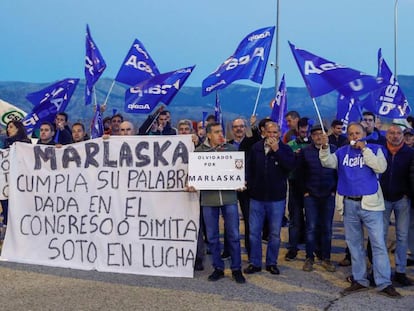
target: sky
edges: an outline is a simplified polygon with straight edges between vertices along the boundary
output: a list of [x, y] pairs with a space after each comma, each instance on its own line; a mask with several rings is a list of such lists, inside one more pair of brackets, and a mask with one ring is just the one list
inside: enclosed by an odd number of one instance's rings
[[[210, 0], [206, 1], [188, 0], [122, 0], [118, 1], [98, 0], [0, 0], [0, 81], [18, 81], [44, 83], [69, 78], [84, 78], [85, 36], [86, 23], [90, 26], [92, 36], [108, 65], [102, 77], [114, 79], [135, 37], [142, 42], [162, 73], [196, 64], [195, 70], [187, 81], [185, 86], [201, 86], [202, 81], [228, 57], [232, 55], [243, 38], [254, 30], [276, 24], [276, 0]], [[377, 52], [380, 47], [387, 63], [394, 71], [394, 10], [395, 0], [280, 0], [279, 19], [279, 35], [274, 41], [262, 87], [271, 87], [275, 85], [275, 70], [269, 65], [276, 60], [276, 42], [279, 46], [279, 78], [285, 73], [287, 87], [305, 87], [289, 47], [288, 40], [300, 48], [327, 59], [373, 75], [377, 72]], [[414, 75], [414, 45], [413, 28], [414, 0], [399, 0], [397, 7], [397, 75]], [[243, 84], [257, 86], [255, 82], [239, 81]]]

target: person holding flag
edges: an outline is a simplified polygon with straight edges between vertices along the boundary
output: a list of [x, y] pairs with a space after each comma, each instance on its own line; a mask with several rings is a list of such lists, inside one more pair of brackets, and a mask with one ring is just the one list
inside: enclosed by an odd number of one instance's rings
[[343, 209], [345, 236], [352, 258], [352, 269], [353, 281], [351, 285], [343, 290], [341, 294], [346, 295], [361, 291], [368, 290], [369, 282], [367, 278], [367, 268], [363, 237], [365, 227], [371, 242], [373, 253], [373, 266], [375, 283], [380, 294], [392, 298], [398, 298], [402, 296], [394, 288], [391, 281], [391, 268], [384, 237], [383, 211], [385, 211], [384, 200], [377, 175], [385, 172], [387, 167], [387, 161], [380, 145], [372, 144], [367, 144], [364, 138], [366, 134], [362, 125], [358, 123], [351, 123], [348, 127], [347, 131], [350, 144], [340, 148], [334, 153], [330, 153], [329, 139], [326, 133], [322, 135], [322, 146], [319, 152], [319, 157], [323, 167], [338, 169], [338, 181], [337, 192], [339, 196], [337, 203], [343, 204]]

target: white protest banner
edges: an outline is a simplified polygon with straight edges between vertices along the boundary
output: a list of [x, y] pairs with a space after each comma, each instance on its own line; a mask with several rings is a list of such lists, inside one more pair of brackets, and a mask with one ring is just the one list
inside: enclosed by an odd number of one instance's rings
[[244, 152], [191, 152], [189, 155], [188, 180], [188, 185], [193, 187], [198, 190], [215, 190], [219, 189], [224, 190], [233, 190], [243, 188], [245, 184], [245, 157]]
[[101, 271], [152, 275], [193, 277], [199, 219], [199, 198], [197, 193], [185, 192], [188, 162], [188, 153], [195, 148], [189, 136], [112, 136], [109, 140], [96, 139], [59, 148], [41, 145], [34, 146], [18, 142], [12, 146], [10, 156], [9, 221], [1, 258], [12, 261], [89, 270], [94, 269]]
[[9, 172], [10, 165], [9, 158], [9, 149], [0, 149], [0, 200], [8, 200], [9, 182], [8, 184]]

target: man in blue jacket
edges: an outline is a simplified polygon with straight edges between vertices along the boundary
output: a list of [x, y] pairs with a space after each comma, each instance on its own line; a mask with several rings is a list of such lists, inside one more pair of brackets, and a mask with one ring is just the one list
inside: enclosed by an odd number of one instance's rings
[[[322, 146], [322, 137], [323, 133], [321, 125], [317, 124], [311, 128], [311, 133], [312, 143], [300, 151], [298, 161], [297, 175], [301, 176], [300, 180], [304, 183], [302, 191], [304, 199], [304, 204], [306, 219], [306, 260], [302, 270], [309, 272], [313, 270], [315, 252], [318, 250], [318, 255], [322, 260], [322, 265], [327, 271], [332, 272], [336, 270], [335, 266], [330, 260], [331, 253], [332, 225], [335, 207], [335, 196], [337, 181], [337, 177], [336, 170], [323, 167], [319, 159], [319, 151]], [[336, 147], [331, 144], [330, 149], [331, 153], [336, 151]]]
[[289, 173], [293, 168], [295, 164], [295, 157], [291, 148], [280, 141], [280, 127], [274, 122], [267, 122], [265, 128], [265, 138], [254, 144], [250, 153], [247, 163], [246, 177], [248, 190], [250, 195], [250, 259], [251, 263], [243, 272], [250, 274], [261, 271], [262, 267], [262, 245], [261, 240], [264, 220], [267, 216], [269, 228], [269, 237], [266, 256], [266, 270], [273, 274], [280, 274], [279, 270], [277, 266], [277, 261], [280, 244], [280, 231], [285, 210], [287, 187], [287, 178]]

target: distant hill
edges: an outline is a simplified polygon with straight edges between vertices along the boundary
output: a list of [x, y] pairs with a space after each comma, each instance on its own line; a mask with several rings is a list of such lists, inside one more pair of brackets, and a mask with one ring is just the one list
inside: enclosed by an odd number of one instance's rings
[[[184, 86], [167, 108], [171, 111], [174, 123], [183, 118], [201, 120], [203, 110], [213, 115], [214, 111], [215, 98], [213, 94], [205, 97], [201, 97], [201, 87], [188, 87]], [[252, 113], [258, 92], [258, 88], [244, 85], [234, 84], [220, 91], [220, 100], [225, 120], [229, 121], [238, 116], [249, 117]], [[31, 112], [32, 104], [25, 99], [27, 94], [40, 90], [53, 82], [44, 84], [20, 82], [0, 82], [0, 98], [13, 104], [27, 112]], [[309, 117], [317, 121], [317, 117], [313, 103], [306, 88], [288, 87], [288, 110], [296, 110], [303, 116]], [[66, 110], [69, 114], [71, 122], [81, 121], [88, 125], [93, 115], [92, 107], [84, 107], [84, 93], [85, 81], [81, 80]], [[128, 114], [124, 112], [124, 95], [126, 86], [116, 83], [109, 98], [108, 108], [104, 115], [111, 115], [114, 109], [139, 126], [147, 116], [140, 114]], [[327, 125], [335, 118], [337, 93], [332, 92], [316, 99], [319, 108], [323, 119]], [[257, 112], [259, 118], [270, 115], [271, 110], [269, 104], [275, 93], [274, 88], [263, 88], [259, 100]], [[399, 82], [410, 103], [414, 103], [414, 76], [399, 76]], [[110, 79], [100, 79], [96, 85], [97, 97], [99, 102], [103, 102], [112, 82]]]

